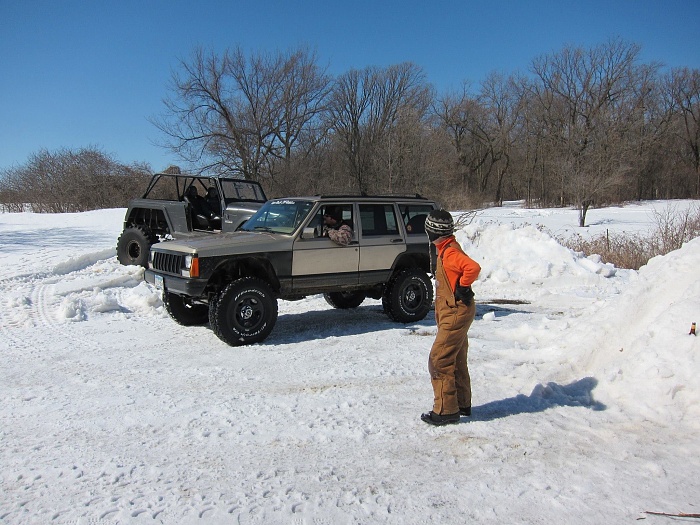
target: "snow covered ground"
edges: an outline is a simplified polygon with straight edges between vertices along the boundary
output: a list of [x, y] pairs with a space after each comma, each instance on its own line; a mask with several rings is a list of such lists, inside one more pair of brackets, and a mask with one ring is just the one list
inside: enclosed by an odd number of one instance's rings
[[[617, 269], [569, 251], [536, 227], [540, 224], [558, 236], [578, 231], [576, 210], [526, 210], [514, 205], [484, 211], [456, 236], [467, 252], [483, 266], [476, 286], [478, 316], [470, 332], [470, 364], [474, 395], [473, 416], [452, 427], [433, 428], [418, 419], [433, 403], [426, 362], [435, 331], [432, 315], [416, 325], [393, 324], [382, 312], [380, 302], [370, 300], [354, 311], [332, 310], [320, 296], [280, 304], [280, 318], [271, 336], [261, 345], [229, 348], [206, 327], [184, 328], [169, 319], [156, 292], [142, 280], [142, 270], [118, 265], [114, 252], [124, 209], [60, 215], [0, 214], [0, 523], [332, 524], [497, 523], [668, 523], [670, 519], [644, 512], [700, 513], [700, 340], [688, 334], [692, 321], [700, 322], [700, 238], [667, 256], [655, 258], [638, 272]], [[665, 202], [589, 211], [587, 232], [648, 230], [653, 224], [652, 208], [664, 210]]]

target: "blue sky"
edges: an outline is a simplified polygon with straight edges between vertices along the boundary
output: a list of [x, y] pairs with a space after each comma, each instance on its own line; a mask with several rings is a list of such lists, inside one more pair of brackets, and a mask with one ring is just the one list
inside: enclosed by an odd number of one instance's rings
[[31, 152], [96, 146], [124, 163], [148, 162], [156, 172], [177, 161], [174, 155], [153, 144], [163, 137], [147, 119], [161, 114], [171, 72], [199, 45], [218, 52], [239, 45], [247, 52], [288, 50], [301, 44], [310, 46], [332, 75], [341, 74], [352, 68], [392, 65], [409, 60], [422, 67], [438, 92], [459, 88], [464, 80], [476, 85], [491, 71], [526, 73], [534, 57], [558, 52], [566, 45], [590, 47], [617, 37], [642, 46], [642, 62], [660, 61], [668, 67], [700, 68], [700, 0], [508, 0], [425, 0], [281, 1], [79, 0], [0, 0], [0, 169], [24, 164]]

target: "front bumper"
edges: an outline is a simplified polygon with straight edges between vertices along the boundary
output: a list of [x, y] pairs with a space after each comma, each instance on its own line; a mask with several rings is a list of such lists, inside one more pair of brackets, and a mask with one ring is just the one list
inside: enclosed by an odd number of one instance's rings
[[[188, 278], [159, 273], [147, 268], [144, 274], [144, 279], [149, 283], [159, 288], [160, 287], [169, 292], [194, 298], [202, 297], [207, 284], [206, 280]], [[162, 284], [156, 282], [157, 278], [162, 278]]]

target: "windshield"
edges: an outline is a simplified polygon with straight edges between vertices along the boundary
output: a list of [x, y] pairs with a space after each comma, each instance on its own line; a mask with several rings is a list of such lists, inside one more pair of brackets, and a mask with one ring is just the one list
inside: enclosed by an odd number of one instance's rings
[[304, 200], [284, 199], [269, 201], [248, 220], [241, 229], [245, 231], [260, 231], [289, 234], [296, 230], [308, 215], [313, 206], [313, 202]]

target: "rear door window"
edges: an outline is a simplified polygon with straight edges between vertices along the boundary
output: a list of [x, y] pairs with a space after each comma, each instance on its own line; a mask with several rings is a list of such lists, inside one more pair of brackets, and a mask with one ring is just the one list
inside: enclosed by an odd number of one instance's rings
[[433, 207], [429, 205], [405, 204], [400, 204], [399, 207], [402, 219], [408, 235], [425, 235], [425, 221], [428, 215], [433, 209]]
[[359, 204], [362, 233], [362, 237], [393, 236], [400, 235], [394, 206], [391, 204]]

